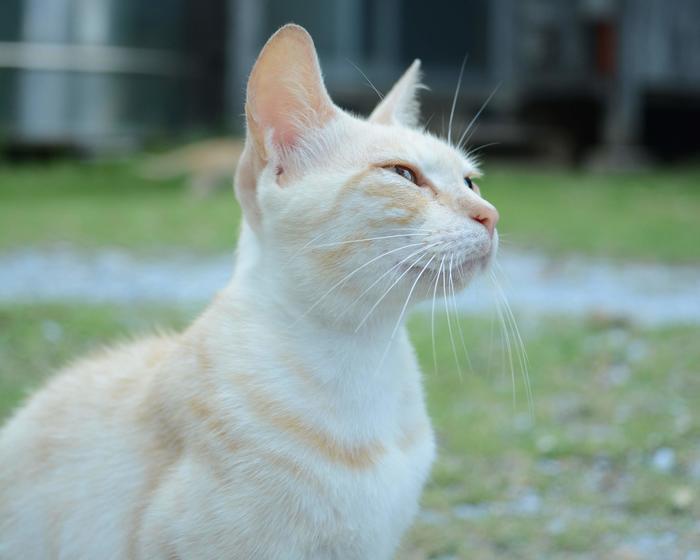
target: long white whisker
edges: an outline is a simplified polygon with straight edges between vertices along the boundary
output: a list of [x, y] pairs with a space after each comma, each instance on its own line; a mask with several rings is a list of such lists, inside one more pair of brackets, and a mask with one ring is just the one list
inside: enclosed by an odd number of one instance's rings
[[293, 322], [292, 327], [300, 320], [307, 315], [329, 295], [338, 287], [357, 273], [374, 262], [383, 257], [407, 248], [423, 245], [422, 243], [414, 243], [406, 245], [391, 250], [374, 257], [348, 274], [335, 284], [326, 292], [308, 309], [297, 319]]
[[425, 133], [427, 131], [428, 127], [430, 124], [435, 115], [435, 113], [434, 113], [430, 115], [430, 116], [427, 120], [423, 126], [423, 133]]
[[502, 329], [502, 333], [505, 343], [510, 367], [512, 390], [512, 403], [513, 409], [515, 412], [517, 402], [516, 395], [515, 370], [512, 355], [512, 350], [509, 331], [508, 331], [501, 306], [501, 302], [499, 300], [496, 308], [500, 319]]
[[381, 101], [384, 96], [374, 85], [366, 74], [353, 62], [349, 59], [346, 59], [363, 77], [367, 82], [368, 84], [378, 96]]
[[[355, 298], [355, 302], [359, 301], [375, 286], [384, 278], [403, 264], [411, 258], [418, 254], [427, 250], [436, 244], [434, 244], [427, 247], [423, 247], [413, 252], [399, 262], [395, 264], [376, 279], [367, 287], [363, 291], [360, 295]], [[342, 311], [338, 318], [347, 312], [351, 308], [349, 307]]]
[[494, 316], [492, 312], [490, 315], [490, 329], [489, 344], [488, 355], [487, 366], [486, 370], [488, 375], [490, 375], [492, 370], [493, 351], [494, 337]]
[[366, 314], [355, 329], [355, 332], [358, 332], [359, 330], [365, 323], [372, 313], [381, 302], [403, 277], [410, 272], [411, 268], [423, 258], [423, 253], [440, 243], [435, 243], [425, 247], [424, 251], [419, 255], [418, 259], [399, 276], [379, 298]]
[[441, 271], [445, 260], [446, 256], [444, 254], [438, 270], [435, 277], [435, 283], [433, 291], [432, 305], [431, 314], [431, 329], [432, 345], [434, 368], [436, 374], [438, 369], [437, 364], [436, 340], [435, 338], [435, 312], [436, 294]]
[[505, 312], [505, 319], [509, 324], [518, 351], [517, 356], [525, 386], [529, 412], [531, 416], [534, 414], [534, 401], [528, 368], [529, 364], [525, 346], [514, 315], [505, 295], [495, 275], [492, 272], [491, 277], [501, 301]]
[[399, 317], [390, 337], [390, 341], [393, 339], [400, 325], [402, 320], [410, 301], [410, 299], [415, 289], [415, 288], [423, 274], [428, 267], [435, 258], [435, 255], [433, 255], [424, 266], [419, 273], [413, 283], [409, 291], [408, 295], [404, 304], [401, 310]]
[[333, 230], [326, 230], [313, 237], [313, 238], [300, 248], [291, 256], [295, 257], [316, 241], [326, 235], [332, 233]]
[[501, 85], [499, 82], [494, 89], [481, 106], [475, 115], [471, 120], [465, 129], [460, 138], [457, 144], [458, 147], [461, 147], [463, 141], [468, 133], [470, 129], [485, 109], [491, 100], [497, 92]]
[[[500, 142], [489, 142], [491, 143], [483, 144], [467, 151], [467, 156], [472, 156], [482, 150], [489, 147], [501, 144]], [[465, 143], [469, 141], [469, 136], [465, 141]]]
[[[296, 251], [295, 255], [296, 254], [300, 253], [311, 246], [315, 242], [324, 236], [332, 234], [337, 232], [337, 228], [331, 228], [326, 230], [325, 230], [315, 236]], [[425, 229], [413, 228], [393, 228], [386, 230], [387, 235], [388, 234], [408, 232], [406, 233], [430, 233], [430, 230]]]
[[461, 65], [460, 70], [451, 108], [448, 127], [448, 131], [447, 140], [448, 144], [451, 144], [451, 133], [453, 121], [456, 105], [459, 95], [465, 65], [469, 55], [465, 55]]
[[378, 367], [380, 369], [384, 361], [399, 328], [402, 325], [402, 321], [411, 298], [416, 286], [418, 283], [421, 277], [430, 264], [435, 259], [435, 255], [433, 255], [424, 266], [419, 273], [413, 283], [409, 291], [405, 302], [401, 310], [393, 330], [389, 338], [388, 342], [380, 360]]
[[[495, 274], [492, 271], [491, 276], [496, 286], [510, 319], [519, 343], [522, 356], [525, 366], [529, 366], [529, 359], [527, 355], [526, 347], [521, 336], [516, 320], [504, 291], [503, 290]], [[495, 262], [497, 269], [502, 270], [499, 263]]]
[[459, 361], [453, 334], [450, 318], [449, 308], [447, 298], [446, 275], [447, 277], [446, 270], [443, 274], [443, 295], [446, 315], [448, 327], [448, 331], [451, 344], [460, 379], [463, 379], [461, 364]]
[[452, 253], [450, 257], [450, 273], [449, 280], [452, 302], [455, 315], [455, 319], [460, 337], [467, 365], [472, 373], [474, 370], [466, 345], [466, 344], [460, 319], [460, 315], [457, 307], [456, 296], [452, 274], [453, 270], [453, 263], [454, 253]]
[[467, 132], [470, 125], [468, 123], [464, 128], [460, 137], [461, 142], [458, 145], [459, 148], [462, 148], [467, 145], [472, 136], [477, 132], [481, 123], [479, 122], [475, 122], [470, 132], [464, 137], [465, 132]]
[[430, 235], [430, 232], [419, 232], [415, 233], [410, 233], [390, 235], [380, 236], [368, 238], [347, 240], [343, 241], [327, 243], [316, 245], [309, 246], [311, 249], [315, 249], [319, 248], [335, 246], [340, 245], [357, 243], [371, 241], [395, 238], [413, 236], [426, 236]]

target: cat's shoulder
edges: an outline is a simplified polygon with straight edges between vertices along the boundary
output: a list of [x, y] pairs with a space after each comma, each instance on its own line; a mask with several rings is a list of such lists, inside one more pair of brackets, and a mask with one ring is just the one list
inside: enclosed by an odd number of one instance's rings
[[57, 417], [62, 409], [84, 407], [99, 409], [110, 402], [115, 404], [122, 400], [134, 397], [145, 390], [151, 378], [176, 350], [179, 344], [179, 335], [175, 333], [159, 332], [138, 338], [124, 341], [92, 350], [58, 369], [48, 377], [43, 386], [21, 405], [7, 425], [21, 418], [35, 415]]

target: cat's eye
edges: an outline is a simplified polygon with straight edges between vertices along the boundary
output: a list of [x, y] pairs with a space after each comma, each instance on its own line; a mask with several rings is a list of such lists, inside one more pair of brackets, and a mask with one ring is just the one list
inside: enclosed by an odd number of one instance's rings
[[470, 177], [466, 177], [465, 176], [464, 181], [466, 185], [469, 189], [474, 190], [474, 185]]
[[409, 168], [401, 165], [396, 165], [391, 167], [392, 170], [403, 178], [417, 185], [418, 185], [416, 173]]

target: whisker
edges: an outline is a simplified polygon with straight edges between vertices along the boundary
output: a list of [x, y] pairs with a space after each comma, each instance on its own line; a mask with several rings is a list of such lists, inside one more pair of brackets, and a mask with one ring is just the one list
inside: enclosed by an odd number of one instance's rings
[[424, 134], [427, 130], [431, 122], [435, 115], [435, 113], [432, 113], [423, 126], [423, 128], [422, 130]]
[[414, 281], [409, 291], [404, 304], [401, 310], [393, 330], [389, 338], [388, 342], [380, 360], [377, 369], [380, 369], [392, 344], [398, 330], [401, 325], [404, 316], [415, 288], [424, 272], [435, 258], [434, 254], [423, 267]]
[[[359, 301], [375, 286], [384, 278], [411, 258], [421, 252], [430, 248], [435, 245], [431, 245], [413, 252], [399, 262], [395, 264], [376, 279], [375, 279], [373, 283], [368, 286], [360, 295], [355, 298], [355, 302]], [[346, 313], [347, 313], [350, 308], [349, 306], [339, 314], [338, 318], [342, 317]]]
[[[519, 329], [510, 305], [506, 296], [495, 274], [492, 271], [492, 278], [496, 285], [506, 309], [511, 319], [512, 324], [515, 330], [522, 354], [525, 365], [529, 365], [529, 359], [527, 355], [526, 347], [521, 336]], [[502, 272], [500, 265], [496, 260], [495, 264], [497, 269]]]
[[[494, 146], [499, 145], [502, 143], [500, 142], [489, 142], [491, 143], [484, 144], [474, 148], [467, 151], [467, 156], [472, 156], [482, 150], [486, 148]], [[465, 141], [465, 143], [469, 141], [469, 136]]]
[[515, 369], [512, 357], [512, 350], [509, 331], [508, 331], [501, 306], [501, 302], [498, 300], [496, 309], [501, 323], [502, 334], [507, 352], [508, 360], [510, 367], [512, 390], [512, 401], [513, 411], [516, 411], [517, 400], [516, 395], [517, 395], [515, 377]]
[[510, 324], [510, 328], [513, 335], [517, 350], [517, 356], [521, 371], [525, 387], [529, 413], [532, 417], [534, 413], [534, 401], [528, 368], [529, 362], [526, 351], [525, 346], [512, 310], [502, 289], [494, 273], [491, 273], [492, 280], [503, 305], [506, 321]]
[[390, 343], [394, 337], [400, 325], [402, 320], [410, 301], [410, 299], [415, 289], [415, 288], [423, 274], [428, 267], [435, 258], [435, 255], [433, 255], [424, 266], [419, 273], [413, 283], [409, 291], [408, 295], [399, 315], [399, 317], [393, 330], [390, 339]]
[[439, 241], [424, 248], [424, 251], [419, 255], [418, 259], [399, 276], [380, 297], [370, 309], [360, 322], [356, 328], [354, 332], [358, 332], [359, 330], [365, 323], [372, 313], [381, 302], [388, 294], [398, 283], [404, 276], [410, 272], [411, 268], [423, 258], [423, 253], [424, 253], [431, 248], [439, 244]]
[[374, 85], [366, 74], [353, 62], [349, 59], [346, 58], [347, 62], [349, 62], [362, 76], [366, 80], [368, 84], [371, 88], [378, 96], [381, 101], [384, 96]]
[[331, 228], [323, 231], [316, 235], [310, 240], [303, 245], [303, 246], [299, 248], [290, 256], [289, 261], [291, 261], [296, 258], [310, 246], [315, 242], [325, 236], [335, 233], [338, 230], [335, 228]]
[[457, 325], [465, 357], [469, 369], [473, 374], [474, 370], [466, 345], [460, 318], [460, 314], [457, 307], [456, 296], [452, 274], [453, 270], [453, 263], [454, 253], [452, 253], [450, 257], [450, 274], [449, 281], [451, 293], [451, 298], [455, 315], [455, 321]]
[[374, 262], [383, 257], [407, 248], [423, 245], [423, 243], [413, 243], [411, 244], [405, 245], [391, 250], [374, 257], [370, 260], [355, 269], [335, 284], [326, 292], [308, 309], [298, 318], [292, 323], [293, 327], [296, 323], [307, 315], [338, 287], [357, 273]]
[[440, 266], [435, 276], [435, 283], [433, 291], [432, 303], [431, 316], [431, 328], [432, 346], [434, 367], [434, 371], [437, 372], [438, 371], [437, 362], [436, 341], [435, 336], [435, 312], [436, 294], [441, 271], [445, 261], [446, 255], [443, 255], [442, 262], [441, 260]]
[[491, 376], [493, 355], [494, 331], [494, 324], [495, 322], [493, 313], [490, 313], [490, 328], [489, 345], [488, 352], [487, 365], [486, 372], [487, 370], [487, 375]]
[[368, 238], [348, 240], [336, 242], [326, 243], [317, 245], [313, 245], [309, 248], [314, 249], [335, 246], [340, 245], [349, 244], [393, 238], [413, 236], [426, 236], [430, 235], [430, 232], [419, 232], [415, 233], [409, 233], [390, 235], [380, 236]]
[[468, 58], [468, 55], [465, 55], [462, 62], [455, 91], [452, 102], [449, 120], [447, 140], [448, 144], [451, 144], [451, 133], [453, 121], [457, 100], [459, 96], [460, 89], [463, 76], [464, 68]]
[[462, 143], [469, 131], [472, 126], [476, 121], [485, 109], [500, 87], [502, 83], [498, 83], [494, 89], [471, 120], [462, 134], [457, 144], [458, 148], [462, 146]]
[[293, 253], [292, 257], [296, 257], [297, 256], [309, 246], [316, 241], [324, 236], [333, 232], [333, 230], [326, 230], [328, 231], [323, 231], [315, 236], [309, 241], [299, 249]]
[[[469, 141], [473, 135], [477, 132], [481, 123], [479, 122], [475, 122], [473, 127], [464, 140], [457, 146], [461, 147], [466, 146]], [[460, 140], [462, 140], [466, 131], [470, 125], [468, 123], [463, 130], [460, 136]]]
[[[301, 248], [296, 251], [296, 255], [297, 254], [308, 248], [316, 241], [325, 235], [329, 235], [337, 232], [337, 228], [330, 228], [323, 231], [315, 236], [310, 240], [304, 244]], [[415, 228], [392, 228], [386, 230], [386, 233], [411, 232], [429, 233], [431, 230]]]
[[451, 324], [450, 317], [449, 308], [447, 300], [446, 275], [446, 270], [443, 274], [443, 293], [445, 308], [446, 315], [448, 327], [448, 331], [451, 344], [460, 379], [461, 381], [463, 378], [462, 369], [459, 361], [455, 343]]

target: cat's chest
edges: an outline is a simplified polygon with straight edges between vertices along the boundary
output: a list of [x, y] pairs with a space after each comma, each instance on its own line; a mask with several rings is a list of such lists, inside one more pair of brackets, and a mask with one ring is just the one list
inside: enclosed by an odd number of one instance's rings
[[373, 558], [387, 558], [398, 544], [401, 536], [412, 522], [418, 510], [419, 498], [434, 458], [434, 440], [431, 430], [423, 432], [408, 445], [396, 445], [387, 452], [380, 462], [368, 469], [353, 472], [347, 469], [338, 469], [328, 472], [326, 482], [333, 490], [334, 498], [320, 505], [329, 524], [329, 534], [335, 534], [333, 541], [339, 557], [354, 557], [351, 552], [357, 549]]

